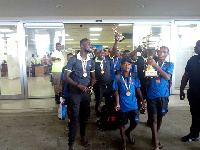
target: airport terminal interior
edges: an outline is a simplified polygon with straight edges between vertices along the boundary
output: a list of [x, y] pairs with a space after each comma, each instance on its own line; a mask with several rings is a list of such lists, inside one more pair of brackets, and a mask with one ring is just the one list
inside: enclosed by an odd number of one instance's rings
[[[184, 72], [184, 68], [188, 59], [194, 55], [194, 43], [198, 40], [199, 22], [182, 21], [178, 21], [173, 24], [167, 23], [157, 24], [151, 22], [144, 24], [139, 23], [131, 24], [55, 24], [57, 27], [46, 28], [43, 24], [32, 24], [24, 25], [24, 38], [25, 50], [23, 54], [17, 45], [18, 25], [4, 25], [0, 26], [1, 38], [1, 75], [0, 82], [1, 98], [6, 100], [1, 100], [0, 103], [2, 125], [1, 126], [1, 136], [0, 140], [3, 145], [1, 149], [26, 149], [30, 150], [39, 149], [56, 149], [63, 150], [67, 148], [68, 131], [66, 131], [67, 124], [67, 120], [59, 120], [57, 116], [58, 106], [60, 105], [55, 104], [51, 68], [51, 64], [49, 54], [55, 50], [55, 43], [59, 41], [62, 45], [62, 51], [65, 58], [68, 53], [75, 53], [75, 51], [80, 49], [79, 44], [80, 37], [89, 37], [94, 46], [102, 46], [106, 49], [111, 48], [114, 42], [114, 36], [112, 28], [117, 28], [118, 32], [127, 38], [117, 46], [121, 53], [127, 49], [131, 51], [138, 47], [137, 46], [142, 44], [142, 39], [151, 34], [155, 37], [159, 37], [160, 45], [168, 45], [170, 49], [170, 54], [167, 60], [175, 63], [175, 70], [173, 76], [173, 81], [169, 106], [169, 112], [164, 119], [162, 128], [159, 134], [160, 139], [165, 147], [163, 149], [178, 150], [196, 150], [200, 148], [199, 142], [186, 144], [181, 143], [180, 138], [188, 133], [190, 125], [191, 119], [187, 100], [181, 102], [178, 95], [181, 78]], [[94, 96], [92, 96], [91, 105], [91, 116], [88, 122], [88, 132], [91, 145], [89, 148], [82, 148], [79, 141], [80, 137], [78, 135], [75, 144], [76, 149], [86, 149], [103, 150], [107, 149], [111, 150], [118, 149], [120, 140], [119, 130], [113, 131], [102, 131], [97, 129], [94, 108]], [[143, 149], [145, 150], [152, 149], [152, 145], [149, 141], [151, 136], [150, 129], [146, 124], [147, 118], [147, 114], [140, 114], [140, 124], [133, 133], [137, 141], [135, 146], [128, 145], [127, 149]], [[35, 67], [35, 71], [33, 74], [31, 62], [34, 53], [34, 59], [39, 63]], [[171, 30], [172, 26], [177, 30]], [[24, 57], [26, 61], [21, 61]], [[98, 31], [90, 31], [94, 29]]]
[[[67, 65], [67, 54], [71, 53], [75, 54], [80, 48], [80, 40], [87, 37], [96, 48], [101, 46], [107, 50], [113, 47], [114, 41], [114, 30], [126, 39], [118, 43], [118, 49], [121, 53], [125, 50], [133, 51], [140, 45], [144, 45], [144, 38], [150, 36], [157, 40], [157, 47], [164, 46], [169, 47], [169, 55], [166, 60], [174, 63], [174, 71], [172, 77], [172, 86], [170, 89], [169, 111], [165, 116], [158, 136], [163, 145], [163, 150], [200, 150], [200, 142], [193, 142], [185, 143], [181, 142], [181, 138], [189, 133], [191, 122], [190, 108], [187, 99], [181, 101], [179, 95], [181, 79], [184, 73], [186, 64], [190, 57], [195, 56], [194, 47], [197, 40], [200, 40], [200, 25], [198, 0], [191, 0], [192, 7], [186, 1], [169, 6], [163, 0], [158, 2], [158, 0], [150, 4], [148, 0], [144, 0], [144, 2], [134, 1], [134, 7], [127, 2], [126, 7], [129, 11], [124, 7], [120, 8], [123, 2], [119, 0], [116, 11], [113, 5], [113, 0], [109, 2], [108, 6], [104, 6], [106, 11], [101, 10], [102, 7], [92, 7], [88, 5], [78, 10], [74, 8], [80, 3], [74, 0], [72, 7], [62, 0], [52, 2], [52, 7], [43, 0], [37, 1], [41, 6], [32, 1], [29, 6], [22, 1], [19, 7], [14, 0], [12, 4], [16, 4], [17, 8], [13, 9], [5, 2], [0, 2], [0, 23], [0, 118], [1, 122], [0, 131], [0, 150], [64, 150], [68, 149], [68, 132], [67, 128], [68, 122], [68, 118], [61, 120], [58, 119], [58, 109], [59, 105], [55, 103], [53, 82], [52, 75], [52, 65], [51, 54], [55, 51], [56, 43], [61, 43], [62, 49], [62, 53], [65, 59], [64, 65]], [[76, 150], [118, 150], [121, 143], [121, 139], [119, 130], [112, 130], [104, 131], [97, 129], [96, 122], [94, 93], [91, 100], [91, 113], [87, 125], [87, 138], [90, 142], [90, 146], [85, 148], [80, 142], [79, 127], [74, 146]], [[150, 150], [154, 148], [151, 142], [151, 128], [146, 124], [148, 115], [146, 110], [146, 114], [140, 114], [140, 121], [137, 127], [132, 133], [136, 141], [135, 145], [131, 145], [127, 143], [127, 150]], [[176, 5], [181, 7], [190, 6], [188, 9], [180, 9], [176, 10]], [[38, 11], [33, 10], [30, 6], [37, 6]], [[112, 14], [111, 16], [107, 16], [109, 9]], [[89, 4], [93, 4], [92, 0], [88, 0]], [[23, 14], [23, 10], [27, 12], [27, 16]], [[20, 6], [22, 11], [16, 11]], [[185, 89], [185, 94], [189, 86], [187, 85]], [[102, 6], [99, 1], [97, 6]], [[99, 13], [104, 17], [98, 17]], [[4, 9], [5, 5], [9, 9]], [[46, 11], [49, 7], [51, 11]], [[139, 51], [136, 55], [140, 56]], [[160, 10], [160, 16], [157, 14]], [[5, 14], [9, 16], [2, 16]]]

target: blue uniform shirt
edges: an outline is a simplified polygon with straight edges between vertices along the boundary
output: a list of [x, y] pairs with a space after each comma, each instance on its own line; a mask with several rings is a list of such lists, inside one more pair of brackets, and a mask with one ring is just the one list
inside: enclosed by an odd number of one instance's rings
[[[115, 73], [118, 61], [119, 61], [119, 57], [117, 60], [112, 59], [110, 68], [111, 76], [112, 80], [114, 80], [116, 74]], [[115, 65], [115, 63], [116, 63], [116, 64]]]
[[[156, 83], [156, 79], [157, 81], [156, 77], [152, 78], [151, 82], [150, 83], [149, 89], [147, 94], [147, 98], [150, 99], [154, 99], [160, 97], [169, 97], [169, 81], [165, 80], [160, 74], [160, 83]], [[175, 63], [170, 62], [169, 66], [170, 67], [166, 68], [166, 61], [162, 67], [162, 70], [172, 75], [173, 74], [174, 64]]]
[[[120, 84], [119, 99], [120, 107], [122, 112], [127, 112], [129, 111], [138, 109], [138, 107], [135, 95], [135, 88], [139, 88], [141, 86], [140, 83], [138, 76], [136, 74], [136, 78], [133, 77], [133, 75], [131, 75], [132, 81], [131, 80], [130, 93], [131, 93], [130, 96], [128, 96], [126, 95], [127, 91], [127, 89], [124, 82], [123, 83], [122, 75], [120, 75]], [[116, 74], [113, 84], [113, 88], [114, 90], [118, 90], [117, 76]], [[124, 78], [128, 84], [129, 81], [129, 78]]]
[[[116, 65], [116, 70], [120, 70], [121, 73], [123, 70], [124, 69], [120, 68], [121, 59], [125, 58], [123, 56], [120, 60], [119, 58]], [[135, 65], [133, 66], [132, 64], [131, 67], [130, 72], [132, 72], [136, 73], [137, 71]], [[132, 58], [131, 61], [132, 63]]]

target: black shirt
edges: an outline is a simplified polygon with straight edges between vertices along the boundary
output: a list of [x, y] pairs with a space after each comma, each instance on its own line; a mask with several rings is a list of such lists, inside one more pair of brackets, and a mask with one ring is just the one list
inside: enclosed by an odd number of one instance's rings
[[[83, 75], [83, 70], [81, 58], [80, 53], [76, 54], [78, 55], [74, 55], [73, 58], [72, 56], [68, 62], [65, 70], [67, 70], [71, 72], [70, 76], [73, 81], [77, 82], [82, 85], [89, 86], [91, 79], [90, 72], [94, 72], [95, 70], [95, 65], [93, 60], [91, 60], [88, 56], [87, 58], [87, 62], [86, 71], [87, 75], [85, 78]], [[71, 86], [70, 90], [75, 87], [76, 86]]]
[[145, 77], [144, 66], [145, 68], [144, 64], [145, 66], [144, 60], [142, 56], [138, 56], [137, 59], [136, 66], [137, 64], [137, 73], [139, 78], [141, 82], [145, 82], [146, 81], [144, 77]]
[[96, 61], [95, 62], [95, 73], [96, 83], [101, 85], [102, 84], [106, 84], [112, 81], [111, 76], [110, 68], [111, 64], [111, 60], [109, 56], [105, 56], [105, 59], [103, 61], [103, 66], [104, 72], [102, 75], [101, 71], [100, 62]]
[[200, 96], [200, 55], [196, 55], [194, 56], [193, 56], [189, 59], [185, 68], [185, 72], [189, 72], [189, 93], [193, 95], [194, 96]]

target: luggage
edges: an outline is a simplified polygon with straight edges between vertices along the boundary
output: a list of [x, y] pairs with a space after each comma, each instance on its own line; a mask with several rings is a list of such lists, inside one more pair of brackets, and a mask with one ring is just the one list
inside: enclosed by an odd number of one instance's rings
[[110, 108], [104, 105], [103, 106], [101, 112], [101, 114], [99, 122], [97, 123], [97, 127], [102, 130], [116, 130], [119, 128], [118, 117], [118, 113], [120, 112], [116, 111], [115, 110], [114, 108]]
[[60, 120], [64, 120], [66, 117], [66, 111], [65, 102], [61, 96], [60, 98], [60, 103], [58, 111], [58, 117]]

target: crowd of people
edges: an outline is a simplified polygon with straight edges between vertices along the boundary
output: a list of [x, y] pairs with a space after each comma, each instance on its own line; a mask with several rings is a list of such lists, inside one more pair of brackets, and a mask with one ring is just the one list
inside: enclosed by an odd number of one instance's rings
[[[158, 140], [158, 131], [161, 129], [162, 119], [168, 111], [168, 106], [171, 82], [174, 68], [174, 63], [166, 61], [166, 58], [169, 54], [169, 48], [165, 46], [160, 47], [155, 56], [156, 57], [147, 57], [147, 50], [142, 50], [141, 45], [134, 51], [125, 50], [121, 57], [119, 51], [117, 50], [118, 42], [118, 36], [115, 34], [115, 42], [112, 48], [107, 51], [102, 47], [96, 48], [92, 47], [90, 40], [86, 38], [80, 41], [80, 50], [75, 56], [70, 52], [67, 56], [68, 64], [62, 68], [61, 74], [53, 76], [61, 76], [60, 88], [59, 91], [55, 91], [55, 94], [61, 92], [60, 96], [64, 96], [67, 106], [67, 111], [69, 119], [69, 138], [68, 140], [69, 150], [73, 150], [78, 124], [80, 125], [81, 142], [85, 148], [90, 144], [86, 137], [86, 123], [90, 114], [90, 107], [91, 95], [94, 90], [95, 97], [95, 110], [97, 121], [97, 127], [99, 126], [101, 114], [101, 103], [104, 97], [105, 99], [105, 105], [109, 108], [113, 107], [118, 112], [118, 126], [120, 130], [120, 134], [122, 139], [120, 150], [126, 150], [126, 136], [131, 144], [135, 144], [135, 140], [131, 133], [136, 127], [139, 121], [139, 117], [140, 113], [145, 113], [145, 99], [147, 103], [148, 117], [147, 123], [151, 127], [152, 135], [152, 142], [155, 150], [159, 150], [163, 147], [162, 143]], [[199, 111], [200, 87], [200, 81], [199, 77], [200, 69], [200, 40], [196, 44], [195, 51], [198, 55], [191, 58], [188, 62], [181, 82], [180, 95], [181, 100], [185, 98], [184, 89], [189, 79], [190, 87], [188, 91], [188, 98], [191, 106], [192, 122], [189, 134], [181, 138], [182, 142], [199, 141], [200, 121]], [[157, 77], [145, 76], [145, 71], [148, 65], [151, 65], [157, 72]], [[130, 119], [130, 125], [125, 131], [125, 126], [128, 122]], [[136, 56], [139, 51], [142, 56]], [[54, 59], [58, 59], [56, 54]], [[199, 66], [196, 68], [193, 66]]]

